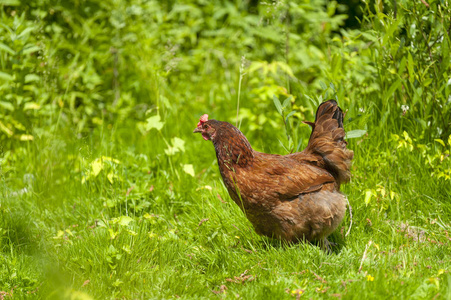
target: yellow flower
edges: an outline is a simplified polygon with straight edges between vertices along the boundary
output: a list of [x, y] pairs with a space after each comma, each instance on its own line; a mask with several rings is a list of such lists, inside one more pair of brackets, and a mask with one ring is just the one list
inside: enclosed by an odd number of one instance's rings
[[370, 275], [367, 275], [366, 277], [367, 281], [374, 281], [374, 277]]

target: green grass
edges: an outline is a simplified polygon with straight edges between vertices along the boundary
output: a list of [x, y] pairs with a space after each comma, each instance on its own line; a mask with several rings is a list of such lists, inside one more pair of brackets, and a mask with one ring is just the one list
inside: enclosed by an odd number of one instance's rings
[[[154, 129], [144, 136], [131, 127], [115, 125], [80, 136], [68, 131], [46, 134], [40, 139], [3, 153], [0, 211], [0, 295], [7, 300], [11, 294], [15, 298], [96, 299], [109, 298], [142, 299], [184, 298], [189, 299], [212, 298], [276, 299], [337, 297], [375, 299], [429, 299], [434, 298], [451, 299], [450, 213], [450, 182], [430, 176], [431, 170], [419, 153], [398, 146], [391, 139], [370, 131], [368, 137], [351, 140], [349, 147], [355, 151], [352, 181], [343, 187], [353, 208], [353, 225], [349, 236], [344, 236], [350, 222], [349, 213], [332, 239], [338, 244], [333, 254], [327, 255], [316, 246], [308, 244], [287, 245], [256, 235], [248, 221], [229, 197], [220, 178], [212, 145], [191, 133], [196, 123], [194, 116], [185, 116], [164, 127], [162, 136]], [[163, 135], [168, 142], [173, 135], [186, 141], [183, 151], [172, 155], [165, 154]], [[284, 152], [275, 137], [263, 140], [250, 132], [249, 141], [280, 153]], [[195, 178], [183, 171], [184, 164], [194, 165]], [[105, 158], [94, 167], [96, 159], [102, 156], [117, 159], [118, 164]], [[372, 189], [374, 193], [365, 203], [366, 191]]]

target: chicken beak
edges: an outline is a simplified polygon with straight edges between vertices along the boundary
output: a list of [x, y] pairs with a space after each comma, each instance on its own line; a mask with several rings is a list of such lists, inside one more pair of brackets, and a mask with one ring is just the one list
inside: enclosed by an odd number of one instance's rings
[[199, 127], [198, 127], [194, 129], [193, 133], [197, 133], [202, 132], [202, 129]]

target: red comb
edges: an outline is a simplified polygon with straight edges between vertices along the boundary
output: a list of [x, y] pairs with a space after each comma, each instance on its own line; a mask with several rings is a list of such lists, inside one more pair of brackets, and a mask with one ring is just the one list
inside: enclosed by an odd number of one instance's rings
[[202, 125], [204, 123], [208, 121], [208, 114], [205, 114], [201, 116], [198, 124], [197, 125], [198, 127]]

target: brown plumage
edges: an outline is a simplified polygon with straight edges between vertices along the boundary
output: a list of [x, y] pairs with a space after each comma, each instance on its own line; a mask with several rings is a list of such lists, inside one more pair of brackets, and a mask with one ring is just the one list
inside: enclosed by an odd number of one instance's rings
[[335, 230], [342, 220], [346, 209], [346, 198], [339, 190], [341, 184], [350, 180], [350, 167], [354, 152], [346, 148], [345, 133], [343, 126], [343, 113], [334, 100], [330, 100], [321, 104], [317, 110], [315, 123], [305, 122], [313, 128], [307, 148], [302, 152], [285, 155], [266, 154], [254, 151], [245, 136], [235, 127], [229, 123], [215, 120], [209, 120], [207, 115], [202, 116], [194, 132], [200, 132], [205, 140], [211, 140], [214, 145], [221, 175], [231, 197], [246, 215], [258, 234], [286, 241], [295, 242], [302, 240], [327, 242], [326, 238]]

